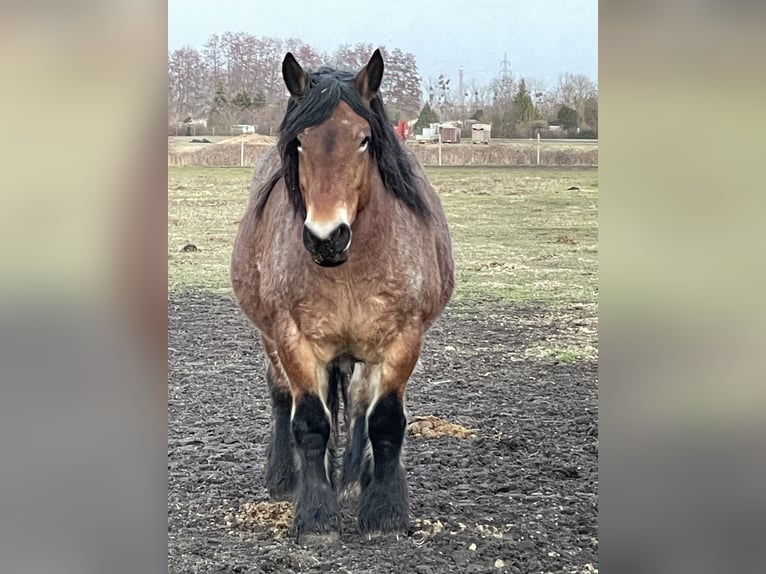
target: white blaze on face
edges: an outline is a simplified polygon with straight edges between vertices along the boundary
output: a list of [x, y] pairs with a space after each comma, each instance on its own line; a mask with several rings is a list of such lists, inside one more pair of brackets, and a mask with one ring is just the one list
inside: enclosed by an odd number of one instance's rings
[[327, 219], [317, 219], [311, 208], [308, 209], [307, 216], [305, 222], [306, 227], [311, 231], [311, 233], [321, 240], [328, 238], [333, 231], [338, 228], [342, 223], [350, 226], [348, 213], [346, 208], [338, 207], [333, 216]]

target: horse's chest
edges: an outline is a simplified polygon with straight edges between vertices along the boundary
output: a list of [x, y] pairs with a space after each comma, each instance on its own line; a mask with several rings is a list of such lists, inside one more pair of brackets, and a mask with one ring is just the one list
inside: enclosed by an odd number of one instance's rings
[[363, 360], [374, 360], [376, 355], [395, 339], [405, 325], [410, 321], [414, 311], [411, 299], [395, 289], [365, 290], [342, 289], [331, 293], [326, 293], [302, 304], [294, 315], [299, 331], [323, 352], [318, 353], [333, 356], [342, 353], [349, 353]]

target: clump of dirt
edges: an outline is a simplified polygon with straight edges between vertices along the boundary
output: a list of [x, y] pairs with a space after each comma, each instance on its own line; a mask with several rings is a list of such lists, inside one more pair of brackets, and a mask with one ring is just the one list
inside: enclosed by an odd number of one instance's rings
[[472, 438], [476, 438], [476, 431], [465, 427], [461, 425], [448, 422], [435, 416], [416, 416], [407, 429], [410, 435], [428, 439], [447, 436], [464, 439]]
[[229, 513], [225, 515], [224, 520], [227, 526], [250, 532], [270, 531], [276, 539], [284, 539], [292, 523], [293, 512], [291, 503], [286, 501], [280, 502], [246, 502], [241, 505], [238, 513], [234, 514]]
[[576, 244], [576, 240], [566, 235], [561, 235], [557, 238], [556, 243], [561, 244], [570, 244], [572, 245]]
[[415, 519], [413, 522], [413, 528], [412, 536], [416, 544], [423, 544], [427, 538], [435, 536], [444, 531], [444, 525], [440, 520], [420, 519]]
[[180, 251], [183, 252], [195, 252], [199, 251], [199, 248], [195, 245], [191, 243], [188, 243], [182, 247]]

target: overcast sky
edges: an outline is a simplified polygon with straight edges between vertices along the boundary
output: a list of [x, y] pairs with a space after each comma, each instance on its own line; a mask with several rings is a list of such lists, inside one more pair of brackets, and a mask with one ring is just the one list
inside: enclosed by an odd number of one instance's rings
[[466, 0], [458, 2], [445, 0], [379, 0], [374, 2], [338, 0], [168, 0], [168, 41], [170, 50], [186, 46], [200, 48], [209, 35], [241, 31], [256, 35], [280, 38], [298, 38], [321, 52], [333, 52], [339, 44], [365, 42], [391, 49], [399, 48], [415, 55], [421, 75], [425, 78], [436, 77], [442, 73], [457, 82], [458, 66], [463, 66], [465, 82], [474, 79], [483, 84], [496, 77], [506, 53], [512, 75], [543, 79], [549, 87], [563, 72], [580, 73], [598, 81], [598, 2], [593, 0]]

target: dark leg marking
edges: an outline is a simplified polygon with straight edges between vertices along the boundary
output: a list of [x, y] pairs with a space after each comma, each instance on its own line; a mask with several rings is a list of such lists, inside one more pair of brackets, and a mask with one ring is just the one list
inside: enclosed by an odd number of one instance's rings
[[276, 386], [271, 366], [267, 372], [267, 381], [270, 387], [272, 407], [272, 427], [268, 446], [265, 478], [267, 489], [271, 498], [275, 500], [288, 500], [294, 492], [297, 484], [297, 470], [295, 461], [293, 440], [290, 425], [290, 417], [292, 405], [292, 398], [289, 390]]
[[405, 532], [409, 527], [407, 482], [400, 458], [406, 423], [402, 402], [394, 392], [383, 397], [378, 401], [368, 419], [368, 431], [373, 453], [372, 460], [362, 469], [361, 484], [361, 494], [358, 515], [360, 529], [364, 532]]
[[343, 458], [343, 464], [341, 486], [342, 495], [344, 499], [353, 499], [356, 493], [354, 491], [359, 485], [366, 447], [368, 440], [365, 415], [361, 414], [356, 416], [353, 421], [350, 432], [349, 432]]
[[[337, 499], [325, 465], [331, 428], [330, 422], [319, 397], [312, 394], [304, 394], [297, 403], [292, 422], [292, 430], [300, 462], [298, 494], [295, 509], [294, 530], [299, 542], [322, 542], [337, 538], [340, 528], [341, 518]], [[332, 476], [332, 468], [329, 468], [329, 475]], [[332, 463], [332, 456], [327, 459]]]

